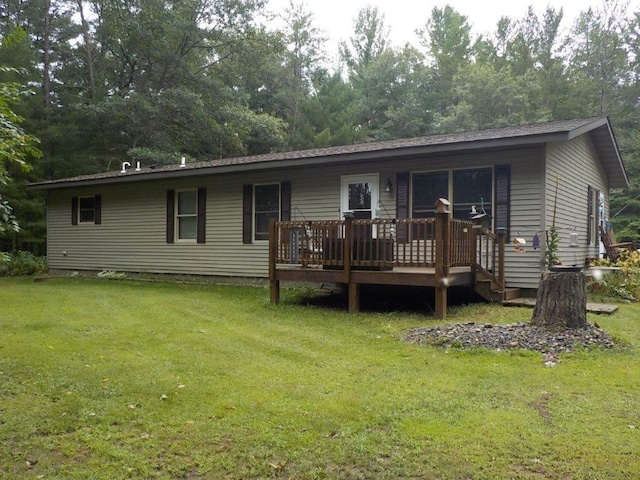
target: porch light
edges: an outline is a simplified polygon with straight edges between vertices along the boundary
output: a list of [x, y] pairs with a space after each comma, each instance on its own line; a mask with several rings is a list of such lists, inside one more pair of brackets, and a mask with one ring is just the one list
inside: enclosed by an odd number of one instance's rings
[[385, 193], [391, 193], [393, 189], [393, 185], [391, 179], [389, 178], [387, 178], [386, 183]]

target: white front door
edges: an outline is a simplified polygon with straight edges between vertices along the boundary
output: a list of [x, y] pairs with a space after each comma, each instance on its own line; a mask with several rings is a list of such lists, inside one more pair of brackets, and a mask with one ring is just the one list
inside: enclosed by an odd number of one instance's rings
[[376, 217], [379, 195], [379, 178], [378, 174], [367, 174], [363, 175], [342, 176], [341, 196], [341, 217], [350, 212], [357, 219], [371, 219]]

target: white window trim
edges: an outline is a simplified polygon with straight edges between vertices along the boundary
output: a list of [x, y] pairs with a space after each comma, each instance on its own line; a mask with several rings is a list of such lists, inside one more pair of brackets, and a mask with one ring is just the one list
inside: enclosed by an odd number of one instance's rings
[[267, 182], [265, 183], [261, 183], [253, 184], [252, 199], [252, 241], [255, 243], [268, 243], [270, 239], [256, 239], [257, 234], [256, 209], [256, 188], [263, 186], [271, 186], [276, 185], [278, 188], [278, 222], [281, 218], [282, 208], [282, 187], [281, 182]]
[[[182, 189], [176, 189], [174, 196], [174, 239], [175, 243], [197, 243], [197, 235], [198, 213], [198, 192], [197, 188], [186, 188]], [[179, 193], [194, 192], [196, 199], [196, 206], [194, 214], [189, 214], [179, 215]], [[186, 218], [189, 217], [194, 217], [196, 220], [196, 237], [192, 239], [183, 238], [179, 238], [180, 218]]]

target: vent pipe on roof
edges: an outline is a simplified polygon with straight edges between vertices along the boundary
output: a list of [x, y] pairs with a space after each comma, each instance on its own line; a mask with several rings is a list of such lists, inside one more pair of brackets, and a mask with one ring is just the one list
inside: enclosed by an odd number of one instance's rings
[[186, 159], [184, 156], [181, 158], [181, 162], [180, 166], [181, 168], [186, 167]]
[[131, 166], [131, 163], [126, 161], [122, 163], [122, 169], [120, 173], [126, 173], [127, 170], [126, 169]]

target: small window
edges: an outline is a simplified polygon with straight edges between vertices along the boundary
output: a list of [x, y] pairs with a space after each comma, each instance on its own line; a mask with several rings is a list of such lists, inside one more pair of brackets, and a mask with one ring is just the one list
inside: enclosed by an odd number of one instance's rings
[[179, 240], [196, 240], [198, 228], [198, 201], [197, 190], [176, 191], [176, 238]]
[[269, 240], [269, 223], [271, 218], [279, 221], [280, 215], [280, 184], [270, 184], [266, 185], [254, 185], [254, 210], [255, 240]]
[[101, 212], [102, 198], [100, 194], [95, 196], [78, 197], [76, 196], [72, 197], [71, 207], [72, 217], [71, 219], [72, 225], [85, 224], [95, 224], [97, 225], [101, 223]]
[[79, 208], [78, 212], [79, 218], [79, 223], [95, 223], [95, 197], [79, 197]]

